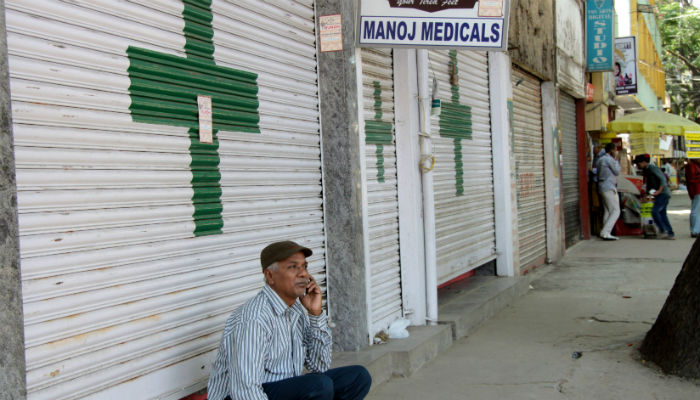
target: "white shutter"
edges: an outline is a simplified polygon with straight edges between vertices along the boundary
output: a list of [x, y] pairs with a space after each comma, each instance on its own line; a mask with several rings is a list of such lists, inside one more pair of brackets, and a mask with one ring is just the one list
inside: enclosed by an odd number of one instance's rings
[[398, 211], [396, 156], [394, 136], [394, 104], [393, 61], [391, 49], [363, 48], [361, 52], [362, 62], [362, 90], [364, 123], [365, 159], [367, 195], [368, 234], [370, 267], [370, 338], [385, 328], [394, 320], [402, 316], [402, 297], [399, 252]]
[[541, 95], [539, 80], [513, 66], [512, 70], [513, 100], [513, 109], [514, 149], [516, 165], [518, 213], [519, 263], [521, 270], [544, 263], [546, 256], [546, 229], [545, 204], [544, 159]]
[[[213, 1], [210, 13], [205, 2], [187, 1], [195, 27], [193, 36], [200, 41], [207, 31], [197, 24], [213, 15], [213, 59], [198, 72], [185, 72], [221, 91], [225, 85], [248, 92], [226, 104], [224, 113], [214, 101], [215, 128], [218, 124], [219, 151], [199, 151], [182, 120], [192, 117], [191, 108], [179, 107], [177, 90], [190, 83], [171, 78], [171, 91], [160, 91], [162, 82], [142, 84], [143, 116], [154, 120], [136, 119], [135, 58], [127, 56], [127, 49], [138, 48], [143, 53], [156, 52], [167, 69], [173, 61], [181, 72], [183, 58], [198, 59], [208, 48], [196, 40], [186, 55], [182, 1], [40, 0], [6, 0], [6, 9], [16, 160], [25, 325], [28, 400], [139, 398], [177, 399], [205, 385], [225, 321], [231, 311], [262, 288], [259, 250], [271, 241], [289, 238], [314, 249], [309, 268], [325, 288], [325, 263], [313, 1]], [[206, 72], [212, 66], [241, 71], [216, 77]], [[173, 111], [147, 107], [169, 99]], [[259, 122], [249, 118], [257, 99]]]
[[560, 114], [562, 134], [562, 144], [563, 166], [562, 173], [564, 205], [566, 246], [568, 247], [579, 241], [581, 237], [579, 185], [578, 176], [578, 153], [575, 99], [564, 92], [560, 92]]
[[[436, 227], [438, 283], [442, 284], [495, 258], [495, 228], [492, 155], [487, 56], [485, 52], [463, 51], [429, 50], [431, 88], [433, 78], [437, 80], [437, 92], [435, 97], [441, 100], [441, 115], [432, 117], [432, 136], [433, 150], [436, 160], [434, 171], [434, 186]], [[455, 61], [458, 84], [453, 87], [450, 72]]]

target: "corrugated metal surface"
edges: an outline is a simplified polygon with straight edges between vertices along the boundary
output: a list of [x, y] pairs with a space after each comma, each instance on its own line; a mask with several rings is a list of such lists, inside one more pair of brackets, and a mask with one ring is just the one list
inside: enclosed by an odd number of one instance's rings
[[521, 270], [544, 262], [546, 255], [546, 227], [545, 204], [544, 160], [541, 95], [540, 84], [538, 79], [514, 67], [512, 71], [513, 97], [513, 110], [514, 150], [516, 163], [518, 214], [519, 261]]
[[436, 159], [434, 178], [438, 279], [440, 285], [495, 258], [495, 228], [493, 178], [487, 56], [485, 52], [430, 50], [429, 54], [430, 68], [430, 79], [437, 79], [437, 92], [435, 96], [441, 100], [441, 114], [432, 118], [433, 149]]
[[[259, 250], [268, 242], [283, 238], [296, 239], [315, 250], [309, 268], [325, 286], [324, 242], [313, 1], [214, 1], [210, 9], [207, 1], [112, 1], [6, 0], [6, 8], [16, 160], [25, 323], [28, 400], [94, 398], [177, 398], [205, 384], [225, 319], [234, 308], [256, 293], [263, 283], [259, 265]], [[216, 145], [201, 146], [196, 137], [196, 94], [213, 94]]]
[[363, 106], [365, 126], [365, 156], [367, 187], [370, 271], [370, 308], [371, 318], [370, 337], [386, 328], [394, 320], [402, 316], [402, 300], [399, 249], [397, 178], [396, 163], [396, 153], [394, 137], [394, 107], [393, 58], [391, 49], [365, 48], [361, 50], [363, 79]]
[[579, 194], [578, 171], [578, 152], [575, 99], [571, 96], [563, 92], [560, 92], [560, 115], [562, 134], [562, 144], [563, 166], [562, 172], [565, 224], [565, 230], [566, 246], [568, 247], [579, 241], [581, 237]]

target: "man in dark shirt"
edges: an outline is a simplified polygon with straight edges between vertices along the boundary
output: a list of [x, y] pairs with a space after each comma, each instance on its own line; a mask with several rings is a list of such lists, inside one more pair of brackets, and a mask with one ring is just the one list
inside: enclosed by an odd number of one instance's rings
[[691, 199], [690, 227], [691, 233], [691, 237], [696, 238], [700, 233], [700, 160], [696, 159], [690, 159], [685, 167], [686, 184], [689, 196]]
[[635, 156], [634, 163], [643, 170], [646, 183], [646, 192], [654, 197], [654, 205], [652, 209], [652, 217], [660, 232], [659, 238], [672, 240], [676, 238], [667, 216], [667, 208], [670, 198], [671, 193], [665, 176], [657, 166], [650, 163], [650, 155], [645, 154]]

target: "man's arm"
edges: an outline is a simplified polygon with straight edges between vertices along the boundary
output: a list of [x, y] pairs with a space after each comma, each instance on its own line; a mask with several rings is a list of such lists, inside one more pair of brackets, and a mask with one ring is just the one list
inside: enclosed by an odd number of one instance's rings
[[327, 318], [324, 311], [318, 316], [309, 315], [309, 325], [305, 327], [304, 336], [304, 344], [306, 348], [306, 353], [305, 366], [311, 372], [324, 372], [330, 368], [331, 360], [331, 347], [332, 343], [330, 330], [327, 324]]
[[265, 400], [269, 399], [262, 389], [262, 382], [264, 374], [264, 348], [266, 333], [259, 321], [250, 321], [240, 323], [226, 339], [229, 352], [227, 365], [230, 376], [230, 383], [229, 394], [232, 400]]

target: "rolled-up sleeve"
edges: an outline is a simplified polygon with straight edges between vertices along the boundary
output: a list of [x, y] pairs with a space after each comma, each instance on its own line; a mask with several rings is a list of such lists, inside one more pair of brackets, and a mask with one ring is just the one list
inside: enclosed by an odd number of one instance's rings
[[328, 326], [326, 314], [324, 312], [318, 316], [308, 315], [308, 324], [305, 328], [304, 333], [304, 345], [307, 349], [306, 354], [305, 365], [309, 372], [320, 373], [327, 371], [330, 367], [332, 354], [331, 353], [332, 338], [330, 330]]
[[233, 400], [263, 400], [268, 399], [262, 388], [264, 373], [264, 348], [266, 340], [266, 333], [259, 321], [249, 321], [237, 325], [228, 336], [224, 339], [229, 350], [228, 365], [228, 370], [230, 374], [230, 383], [229, 394]]

